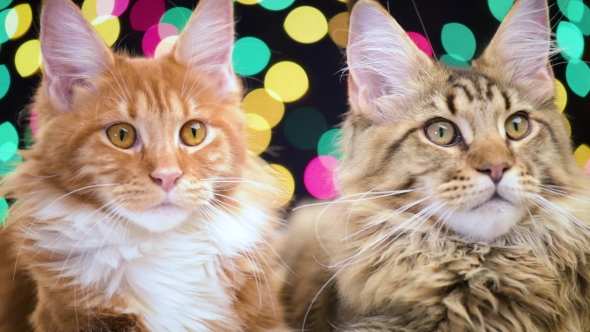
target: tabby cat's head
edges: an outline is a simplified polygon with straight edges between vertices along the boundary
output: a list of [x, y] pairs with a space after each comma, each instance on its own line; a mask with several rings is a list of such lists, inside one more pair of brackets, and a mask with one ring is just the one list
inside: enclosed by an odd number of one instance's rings
[[209, 203], [214, 192], [223, 189], [214, 179], [239, 177], [246, 151], [244, 135], [244, 118], [240, 109], [241, 88], [231, 66], [231, 55], [234, 38], [232, 1], [228, 0], [201, 0], [177, 42], [168, 54], [156, 59], [134, 58], [113, 52], [102, 40], [75, 5], [68, 0], [46, 0], [41, 15], [41, 45], [44, 67], [43, 83], [37, 93], [33, 107], [38, 116], [39, 126], [33, 149], [22, 166], [27, 171], [46, 179], [44, 184], [89, 204], [104, 208], [154, 232], [170, 229], [185, 219], [198, 206]]
[[546, 0], [517, 0], [486, 50], [469, 68], [451, 68], [430, 59], [414, 45], [403, 30], [379, 4], [369, 0], [361, 0], [354, 6], [351, 16], [348, 50], [350, 111], [344, 126], [347, 151], [340, 175], [342, 190], [345, 195], [373, 191], [408, 190], [412, 192], [398, 195], [395, 203], [427, 216], [431, 216], [464, 236], [484, 240], [492, 240], [506, 233], [535, 207], [535, 196], [544, 194], [543, 186], [570, 185], [572, 171], [576, 172], [566, 126], [554, 103], [554, 79], [548, 58], [556, 52], [552, 49]]

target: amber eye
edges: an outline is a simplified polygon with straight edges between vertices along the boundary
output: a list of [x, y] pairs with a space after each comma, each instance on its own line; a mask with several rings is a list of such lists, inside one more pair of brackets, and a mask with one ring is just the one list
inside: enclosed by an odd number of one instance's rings
[[191, 120], [183, 125], [180, 131], [180, 137], [184, 143], [188, 146], [195, 146], [203, 142], [206, 136], [207, 132], [206, 127], [204, 123], [198, 120]]
[[460, 141], [460, 137], [455, 125], [451, 122], [443, 119], [437, 119], [428, 123], [424, 128], [425, 133], [428, 139], [434, 143], [438, 145], [445, 146], [450, 146], [454, 145]]
[[111, 126], [107, 129], [107, 135], [110, 141], [117, 147], [123, 149], [129, 149], [135, 144], [137, 137], [136, 131], [134, 127], [129, 124], [125, 123], [118, 123]]
[[527, 136], [530, 132], [530, 125], [528, 117], [522, 113], [517, 113], [510, 116], [505, 123], [505, 127], [506, 133], [509, 138], [513, 140], [520, 140]]

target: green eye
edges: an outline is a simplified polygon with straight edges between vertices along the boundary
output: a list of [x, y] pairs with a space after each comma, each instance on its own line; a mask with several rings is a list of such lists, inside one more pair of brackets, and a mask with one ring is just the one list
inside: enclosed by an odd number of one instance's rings
[[516, 141], [522, 139], [527, 136], [530, 132], [530, 123], [528, 118], [525, 114], [521, 113], [516, 113], [509, 117], [505, 123], [505, 128], [507, 136], [511, 139]]
[[430, 122], [424, 127], [425, 133], [428, 139], [434, 143], [441, 146], [450, 146], [454, 145], [460, 141], [460, 137], [457, 130], [455, 125], [451, 122], [443, 119], [439, 119]]

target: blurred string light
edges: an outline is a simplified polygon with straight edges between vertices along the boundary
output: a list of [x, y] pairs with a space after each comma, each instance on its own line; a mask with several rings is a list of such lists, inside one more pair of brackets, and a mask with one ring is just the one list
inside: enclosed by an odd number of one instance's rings
[[21, 45], [18, 49], [15, 56], [15, 66], [18, 73], [23, 77], [27, 77], [32, 75], [36, 73], [40, 67], [42, 62], [40, 43], [38, 39], [34, 39], [26, 42]]
[[335, 178], [335, 173], [339, 163], [335, 157], [329, 156], [318, 156], [313, 158], [307, 166], [304, 172], [304, 184], [309, 193], [315, 197], [321, 199], [333, 199], [338, 193]]
[[328, 32], [328, 24], [326, 19], [322, 12], [315, 8], [310, 6], [302, 6], [294, 9], [287, 15], [284, 24], [284, 29], [291, 38], [298, 42], [306, 44], [314, 43], [322, 39]]
[[254, 75], [260, 73], [268, 65], [271, 55], [270, 49], [268, 47], [263, 41], [255, 37], [244, 37], [239, 39], [235, 42], [232, 56], [232, 60], [235, 72], [239, 75], [246, 76]]
[[250, 151], [256, 155], [259, 155], [267, 149], [272, 138], [271, 127], [267, 121], [261, 116], [257, 114], [251, 113], [246, 113], [247, 122], [246, 125], [246, 130], [247, 146]]
[[270, 164], [264, 167], [275, 177], [279, 188], [275, 205], [279, 207], [284, 206], [290, 201], [292, 197], [295, 190], [295, 181], [293, 176], [289, 170], [285, 167], [281, 165], [277, 164]]
[[590, 148], [587, 144], [582, 144], [575, 150], [574, 157], [576, 161], [576, 162], [580, 167], [584, 168], [589, 160], [590, 160]]
[[416, 46], [431, 58], [433, 57], [433, 51], [429, 41], [428, 40], [425, 36], [419, 33], [411, 31], [407, 32], [409, 38], [413, 41]]
[[291, 112], [285, 119], [284, 130], [285, 136], [290, 143], [297, 148], [303, 150], [315, 150], [322, 134], [327, 130], [327, 123], [323, 114], [314, 108], [308, 107], [300, 107]]
[[245, 113], [257, 114], [265, 119], [271, 128], [275, 127], [282, 119], [285, 111], [285, 107], [278, 94], [271, 90], [261, 88], [250, 91], [245, 97], [242, 103], [242, 108]]
[[13, 170], [14, 170], [14, 164], [22, 161], [21, 156], [17, 153], [18, 147], [19, 139], [17, 131], [13, 125], [9, 122], [5, 122], [0, 125], [0, 177], [4, 176]]
[[463, 24], [452, 22], [444, 25], [441, 34], [442, 45], [447, 53], [440, 57], [440, 61], [452, 66], [465, 67], [469, 66], [469, 62], [474, 56], [476, 48], [476, 41], [473, 32]]
[[503, 20], [509, 11], [512, 6], [514, 2], [514, 0], [488, 0], [488, 5], [493, 16], [499, 21], [503, 21]]
[[282, 61], [272, 66], [267, 72], [265, 76], [264, 83], [265, 88], [276, 93], [283, 102], [292, 102], [301, 98], [309, 89], [309, 83], [307, 75], [304, 69], [296, 63], [289, 61]]
[[10, 72], [9, 72], [7, 67], [5, 66], [7, 65], [0, 65], [0, 99], [1, 99], [5, 96], [9, 89], [11, 82]]
[[328, 27], [328, 33], [331, 38], [338, 46], [343, 47], [347, 47], [348, 38], [349, 16], [347, 12], [343, 12], [336, 15], [329, 20]]

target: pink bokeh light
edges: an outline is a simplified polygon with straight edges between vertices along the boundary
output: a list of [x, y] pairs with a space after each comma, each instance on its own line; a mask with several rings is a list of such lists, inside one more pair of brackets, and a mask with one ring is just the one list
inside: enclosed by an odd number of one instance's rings
[[308, 164], [304, 173], [304, 183], [308, 192], [315, 197], [321, 199], [330, 199], [335, 197], [338, 193], [335, 184], [335, 170], [338, 165], [338, 159], [331, 156], [319, 156], [315, 158]]
[[164, 0], [140, 0], [131, 8], [130, 19], [132, 28], [138, 31], [145, 31], [157, 24], [165, 12], [166, 9]]
[[431, 46], [430, 43], [426, 37], [419, 33], [411, 31], [408, 31], [407, 33], [411, 40], [416, 44], [418, 48], [428, 55], [431, 59], [433, 56], [433, 51]]
[[160, 23], [153, 26], [149, 28], [146, 32], [143, 37], [142, 44], [142, 48], [144, 53], [146, 57], [154, 57], [157, 48], [160, 42], [164, 39], [170, 36], [178, 35], [178, 30], [175, 26], [168, 24], [164, 23]]

